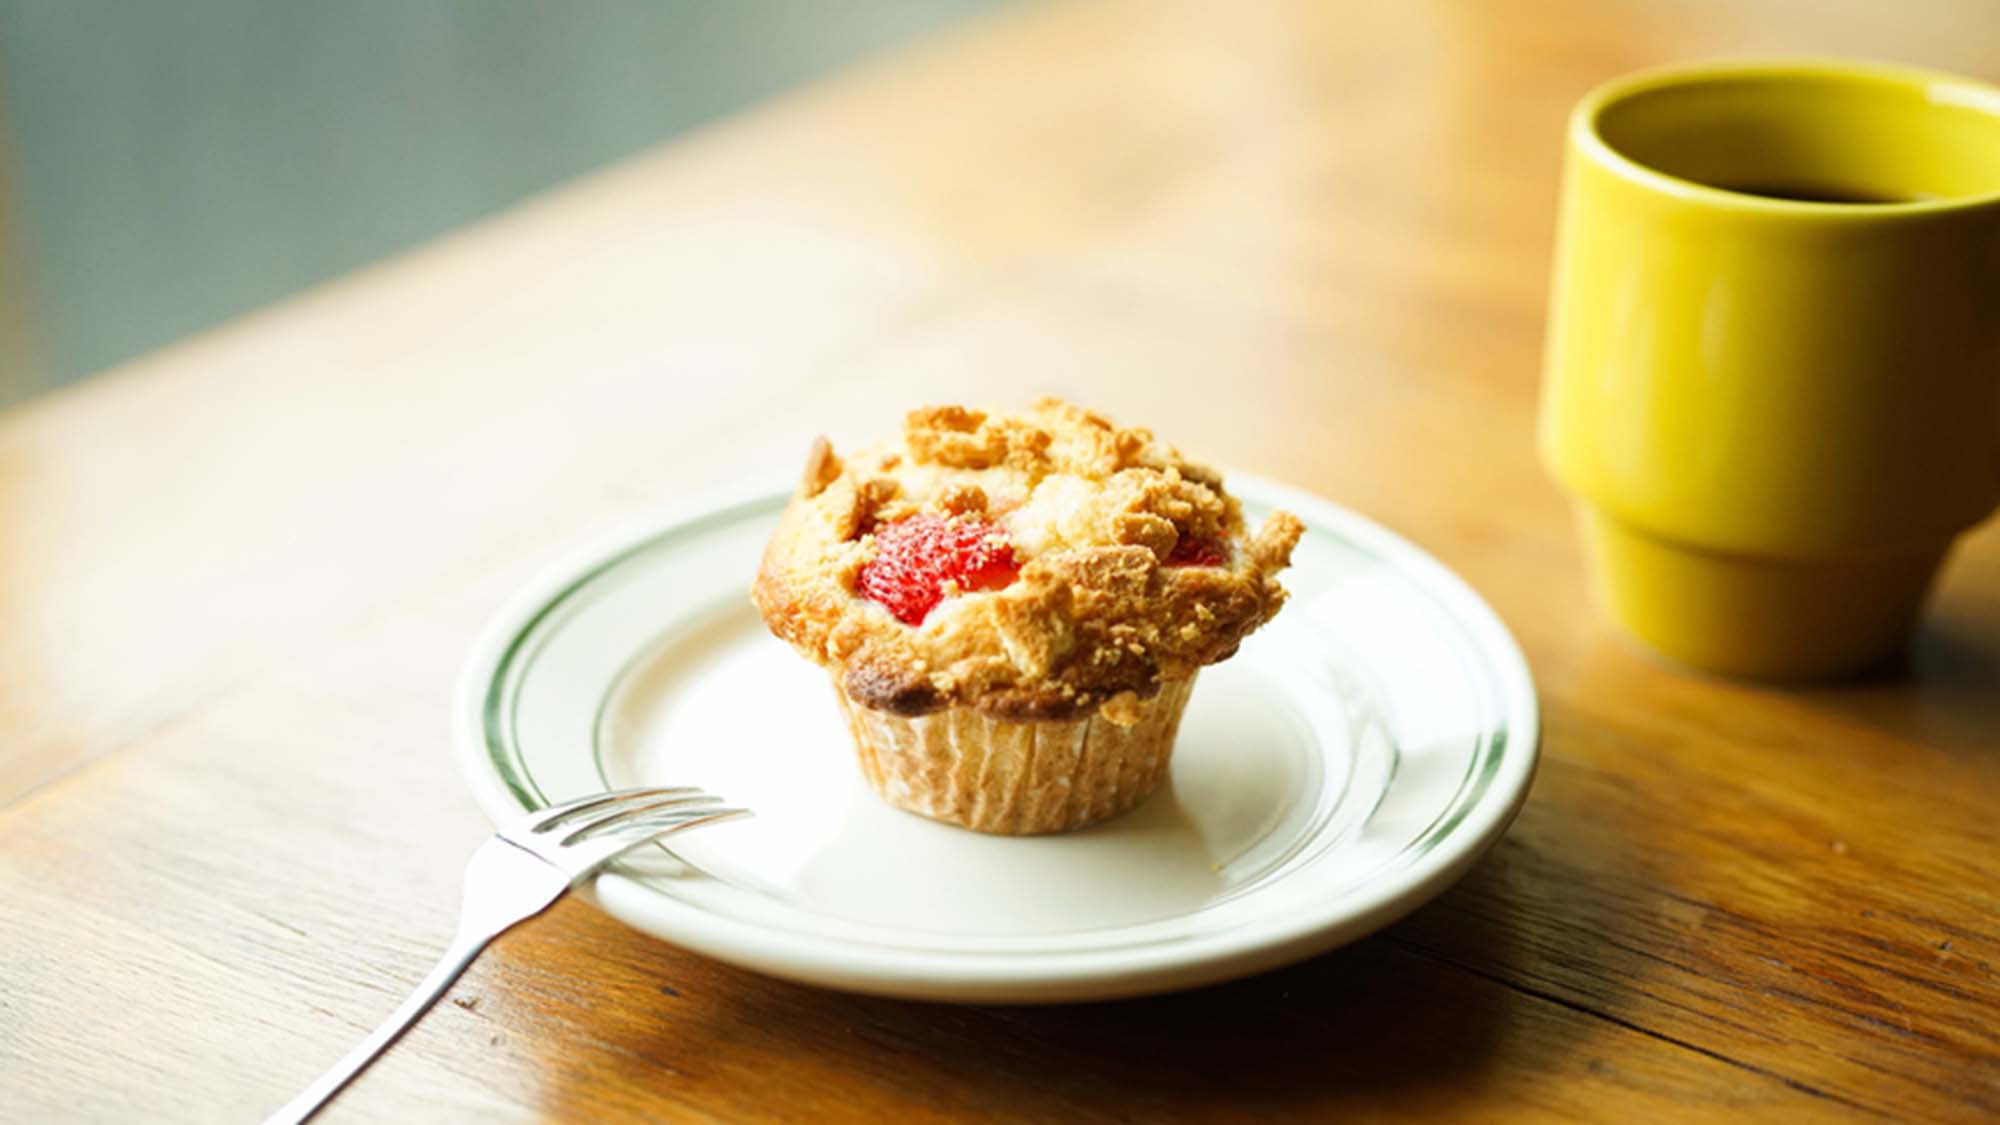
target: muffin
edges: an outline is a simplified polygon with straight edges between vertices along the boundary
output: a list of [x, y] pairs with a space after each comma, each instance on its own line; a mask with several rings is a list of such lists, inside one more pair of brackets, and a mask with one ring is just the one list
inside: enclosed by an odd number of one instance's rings
[[1015, 835], [1071, 831], [1121, 814], [1148, 797], [1165, 774], [1178, 726], [1199, 669], [1233, 655], [1244, 638], [1277, 613], [1286, 595], [1277, 580], [1303, 530], [1295, 516], [1277, 511], [1251, 536], [1217, 472], [1186, 459], [1143, 428], [1120, 428], [1101, 416], [1057, 400], [1042, 400], [1023, 413], [990, 413], [951, 405], [910, 412], [901, 437], [839, 457], [823, 438], [813, 442], [801, 482], [766, 548], [752, 595], [770, 630], [829, 671], [868, 780], [881, 797], [898, 808], [982, 832]]

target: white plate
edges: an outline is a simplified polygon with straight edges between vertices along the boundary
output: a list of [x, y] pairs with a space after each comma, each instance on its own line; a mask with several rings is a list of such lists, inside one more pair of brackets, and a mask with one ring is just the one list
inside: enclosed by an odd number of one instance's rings
[[1538, 713], [1528, 669], [1503, 624], [1462, 582], [1406, 541], [1337, 506], [1271, 482], [1230, 476], [1253, 524], [1272, 506], [1294, 511], [1309, 527], [1284, 580], [1294, 596], [1277, 619], [1198, 681], [1165, 787], [1132, 814], [1078, 834], [1032, 838], [987, 837], [889, 809], [865, 787], [825, 674], [765, 632], [746, 590], [787, 490], [771, 486], [676, 509], [558, 569], [495, 620], [467, 665], [457, 703], [457, 745], [476, 798], [494, 820], [610, 786], [694, 783], [756, 810], [756, 817], [690, 833], [602, 875], [593, 897], [612, 916], [671, 943], [754, 970], [830, 987], [932, 1000], [1034, 1002], [1104, 998], [1192, 987], [1285, 964], [1353, 940], [1403, 915], [1447, 887], [1502, 833], [1526, 795], [1537, 757]]

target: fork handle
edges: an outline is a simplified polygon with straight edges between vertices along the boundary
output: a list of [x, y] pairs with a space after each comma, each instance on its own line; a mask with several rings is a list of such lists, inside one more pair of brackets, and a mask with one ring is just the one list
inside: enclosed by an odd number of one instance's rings
[[462, 929], [427, 976], [384, 1022], [305, 1090], [266, 1119], [263, 1125], [298, 1125], [308, 1120], [439, 1000], [498, 933], [466, 932]]

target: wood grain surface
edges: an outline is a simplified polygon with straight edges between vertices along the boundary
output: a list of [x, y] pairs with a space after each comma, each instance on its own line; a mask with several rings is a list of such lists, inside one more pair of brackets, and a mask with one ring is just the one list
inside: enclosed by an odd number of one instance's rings
[[1098, 1], [1014, 8], [682, 140], [400, 258], [0, 417], [0, 1121], [250, 1121], [282, 1102], [391, 1008], [448, 938], [463, 858], [486, 833], [447, 752], [448, 693], [475, 631], [515, 586], [579, 538], [668, 499], [796, 463], [813, 433], [863, 436], [917, 401], [1062, 393], [1155, 428], [1206, 457], [1322, 492], [1421, 542], [1486, 594], [1528, 651], [1545, 711], [1544, 767], [1512, 833], [1459, 887], [1386, 933], [1292, 969], [1185, 995], [1074, 1008], [949, 1007], [855, 998], [757, 977], [668, 948], [572, 902], [499, 942], [429, 1019], [339, 1101], [327, 1121], [1994, 1120], [2000, 1109], [2000, 535], [1978, 532], [1957, 555], [1907, 663], [1869, 679], [1802, 691], [1713, 682], [1658, 666], [1613, 635], [1587, 604], [1564, 503], [1533, 462], [1531, 435], [1563, 113], [1595, 81], [1660, 59], [1775, 52], [1871, 54], [2000, 78], [2000, 20], [1990, 2], [1178, 4]]

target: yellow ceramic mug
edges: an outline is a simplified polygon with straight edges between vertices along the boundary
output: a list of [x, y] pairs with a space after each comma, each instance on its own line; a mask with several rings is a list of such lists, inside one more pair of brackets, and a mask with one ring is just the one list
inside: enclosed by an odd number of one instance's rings
[[1577, 107], [1570, 122], [1540, 431], [1543, 460], [1577, 500], [1594, 583], [1611, 614], [1637, 637], [1678, 661], [1715, 672], [1766, 677], [1820, 676], [1865, 666], [1899, 647], [1951, 542], [2000, 501], [2000, 89], [1947, 75], [1850, 62], [1716, 63], [1642, 73], [1598, 88]]

